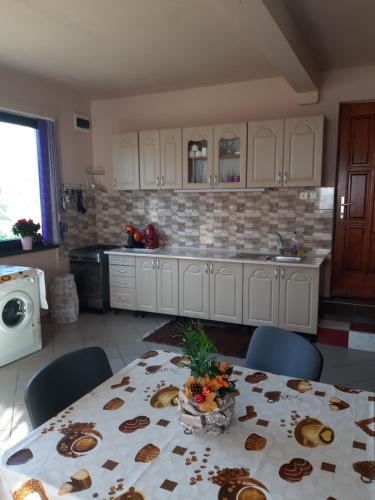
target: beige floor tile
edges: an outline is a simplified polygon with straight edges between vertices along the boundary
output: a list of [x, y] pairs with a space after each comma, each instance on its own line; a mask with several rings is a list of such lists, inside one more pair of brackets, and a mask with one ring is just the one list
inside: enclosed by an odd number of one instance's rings
[[8, 442], [10, 435], [10, 428], [6, 430], [0, 430], [0, 454], [6, 450], [9, 446]]
[[8, 404], [0, 403], [0, 430], [5, 430], [10, 429], [12, 424], [13, 408], [13, 403]]

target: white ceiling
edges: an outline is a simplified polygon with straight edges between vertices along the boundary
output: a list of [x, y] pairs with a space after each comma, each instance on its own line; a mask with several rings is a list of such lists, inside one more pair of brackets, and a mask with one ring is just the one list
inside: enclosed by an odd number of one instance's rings
[[[243, 30], [243, 20], [236, 15], [228, 16], [228, 7], [246, 3], [251, 13], [251, 0], [0, 0], [1, 27], [0, 32], [0, 64], [64, 82], [94, 96], [132, 95], [270, 77], [281, 74], [260, 51], [251, 35], [251, 30]], [[324, 68], [347, 67], [375, 63], [375, 31], [372, 27], [375, 0], [284, 0], [296, 22]]]

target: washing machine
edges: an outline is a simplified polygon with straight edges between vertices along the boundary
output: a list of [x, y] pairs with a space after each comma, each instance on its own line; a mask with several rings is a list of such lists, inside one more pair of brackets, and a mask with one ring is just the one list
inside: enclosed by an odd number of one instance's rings
[[11, 279], [0, 284], [0, 367], [41, 349], [42, 345], [40, 317], [39, 283], [37, 276], [30, 276], [19, 279]]

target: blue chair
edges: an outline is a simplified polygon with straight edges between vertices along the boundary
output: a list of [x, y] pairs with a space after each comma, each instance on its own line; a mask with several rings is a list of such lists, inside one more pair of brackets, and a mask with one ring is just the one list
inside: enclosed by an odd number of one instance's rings
[[27, 384], [25, 392], [25, 403], [34, 429], [45, 422], [88, 393], [113, 375], [109, 361], [103, 349], [99, 347], [87, 347], [82, 349], [68, 353], [56, 359], [37, 372]]
[[269, 326], [263, 326], [256, 328], [252, 336], [247, 353], [246, 360], [246, 367], [261, 371], [267, 371], [276, 374], [315, 381], [319, 381], [323, 362], [321, 354], [317, 348], [302, 336], [292, 332]]

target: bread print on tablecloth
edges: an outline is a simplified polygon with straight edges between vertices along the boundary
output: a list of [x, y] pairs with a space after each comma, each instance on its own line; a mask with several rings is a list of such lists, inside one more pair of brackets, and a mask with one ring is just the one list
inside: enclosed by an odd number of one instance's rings
[[332, 443], [334, 439], [334, 431], [330, 427], [326, 426], [316, 419], [307, 417], [297, 423], [294, 432], [294, 436], [298, 443], [305, 447], [314, 448], [320, 445], [328, 445]]
[[21, 465], [25, 464], [33, 458], [33, 454], [29, 448], [27, 448], [19, 450], [10, 456], [7, 461], [6, 464], [10, 466]]
[[61, 496], [68, 494], [82, 491], [91, 488], [92, 482], [89, 472], [85, 469], [81, 469], [70, 477], [70, 481], [66, 482], [59, 488], [58, 495]]
[[301, 481], [303, 477], [311, 474], [313, 470], [312, 464], [306, 460], [302, 458], [294, 458], [288, 463], [283, 464], [279, 469], [279, 473], [280, 477], [286, 481], [294, 483]]
[[159, 390], [151, 397], [150, 401], [150, 405], [154, 408], [160, 409], [169, 407], [173, 406], [177, 406], [178, 402], [178, 398], [179, 388], [175, 386], [170, 385]]
[[110, 411], [114, 411], [120, 409], [125, 403], [125, 401], [117, 396], [109, 401], [103, 406], [103, 410]]
[[135, 457], [135, 462], [143, 462], [145, 463], [150, 462], [159, 456], [160, 452], [160, 449], [156, 446], [151, 443], [149, 443], [142, 447], [138, 452]]
[[189, 359], [187, 356], [176, 356], [171, 359], [170, 358], [170, 362], [180, 368], [183, 368], [187, 366]]
[[255, 433], [251, 433], [247, 438], [245, 442], [245, 449], [250, 451], [258, 451], [263, 450], [266, 446], [267, 441], [266, 438]]
[[147, 366], [145, 369], [147, 375], [151, 375], [157, 373], [159, 369], [160, 371], [161, 365], [150, 365], [152, 366]]
[[362, 462], [357, 462], [353, 464], [353, 470], [359, 474], [361, 479], [364, 483], [369, 484], [375, 481], [375, 461], [360, 461]]
[[350, 408], [350, 405], [346, 402], [342, 400], [336, 396], [332, 396], [329, 401], [329, 409], [332, 411], [339, 411], [344, 410]]
[[308, 391], [312, 390], [312, 386], [310, 382], [308, 380], [300, 379], [291, 379], [287, 381], [287, 386], [292, 389], [301, 393], [304, 393]]
[[264, 397], [266, 398], [268, 403], [272, 403], [279, 402], [281, 396], [281, 392], [279, 391], [269, 391], [264, 393]]
[[130, 377], [128, 376], [126, 376], [122, 378], [122, 379], [119, 383], [111, 385], [111, 389], [114, 389], [122, 387], [129, 385], [130, 381]]
[[24, 483], [16, 490], [12, 494], [13, 500], [24, 500], [28, 499], [31, 495], [35, 496], [37, 495], [38, 500], [48, 500], [45, 490], [42, 484], [39, 480], [31, 478]]
[[263, 372], [253, 372], [255, 373], [246, 376], [244, 380], [248, 383], [252, 384], [256, 384], [260, 382], [264, 381], [268, 379], [268, 376]]
[[64, 436], [58, 443], [56, 447], [58, 453], [63, 456], [72, 458], [76, 458], [86, 454], [95, 448], [98, 444], [102, 437], [101, 433], [95, 430], [95, 424], [91, 422], [92, 423], [73, 423], [59, 430]]
[[140, 429], [144, 428], [150, 424], [150, 420], [149, 417], [145, 416], [138, 416], [134, 418], [127, 420], [120, 424], [119, 429], [121, 432], [126, 433], [132, 433]]
[[361, 390], [354, 389], [341, 385], [334, 385], [335, 388], [343, 392], [351, 394], [358, 394], [362, 392]]
[[158, 352], [156, 351], [146, 351], [141, 357], [140, 355], [140, 359], [145, 360], [153, 357], [158, 356]]
[[375, 427], [371, 429], [370, 425], [375, 425], [375, 416], [370, 418], [355, 422], [355, 424], [359, 427], [367, 434], [372, 437], [375, 437]]

